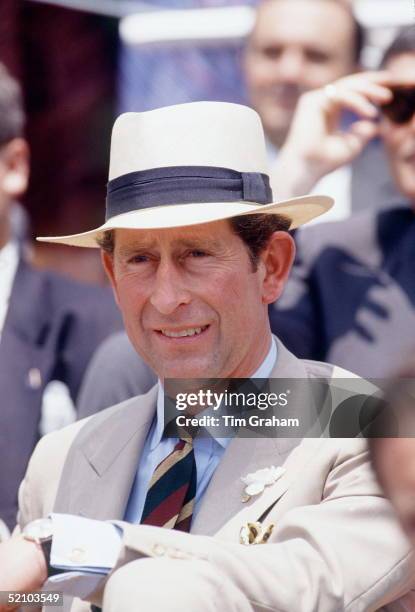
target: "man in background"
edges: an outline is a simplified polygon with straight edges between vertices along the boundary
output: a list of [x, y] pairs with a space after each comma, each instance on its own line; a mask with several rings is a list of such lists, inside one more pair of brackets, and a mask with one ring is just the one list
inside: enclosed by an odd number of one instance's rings
[[259, 5], [253, 30], [248, 41], [245, 57], [245, 74], [251, 103], [260, 115], [268, 141], [276, 148], [281, 148], [287, 136], [299, 98], [305, 92], [319, 88], [343, 76], [357, 71], [360, 66], [360, 59], [363, 43], [363, 32], [348, 5], [338, 0], [263, 0]]
[[95, 348], [109, 334], [120, 326], [119, 316], [111, 295], [107, 289], [80, 284], [50, 273], [34, 269], [27, 260], [27, 250], [12, 225], [12, 216], [16, 201], [26, 192], [29, 178], [29, 151], [24, 135], [24, 116], [19, 85], [0, 64], [0, 397], [0, 517], [11, 529], [14, 525], [17, 507], [17, 488], [24, 474], [30, 454], [39, 438], [40, 430], [45, 433], [74, 419], [73, 404], [76, 400], [84, 371]]
[[[410, 25], [402, 30], [386, 52], [381, 66], [385, 73], [361, 75], [340, 80], [329, 89], [310, 93], [304, 97], [290, 136], [286, 163], [280, 170], [285, 182], [292, 185], [291, 196], [307, 182], [313, 182], [324, 171], [345, 156], [352, 156], [361, 139], [375, 133], [380, 135], [387, 151], [390, 167], [399, 195], [394, 207], [378, 212], [367, 209], [345, 221], [325, 224], [298, 232], [296, 237], [297, 255], [292, 277], [278, 306], [273, 305], [270, 310], [271, 325], [274, 331], [282, 336], [293, 351], [304, 358], [322, 359], [346, 368], [352, 368], [362, 376], [375, 378], [393, 375], [413, 356], [415, 349], [415, 289], [413, 267], [415, 249], [415, 27]], [[340, 108], [354, 108], [363, 117], [346, 139], [327, 128]]]
[[[250, 103], [260, 115], [268, 142], [268, 150], [271, 158], [278, 159], [278, 153], [287, 138], [300, 96], [305, 93], [325, 86], [338, 79], [361, 70], [361, 56], [364, 43], [364, 31], [354, 16], [351, 3], [341, 0], [264, 0], [259, 4], [255, 25], [247, 45], [244, 66]], [[323, 193], [334, 197], [336, 204], [324, 220], [336, 220], [346, 218], [353, 212], [369, 207], [383, 208], [391, 203], [395, 193], [388, 171], [383, 149], [379, 141], [370, 142], [366, 141], [351, 163], [340, 166], [323, 176], [313, 187], [313, 193]], [[355, 116], [346, 109], [336, 121], [340, 129], [348, 129]], [[280, 194], [281, 185], [275, 185], [276, 194]]]

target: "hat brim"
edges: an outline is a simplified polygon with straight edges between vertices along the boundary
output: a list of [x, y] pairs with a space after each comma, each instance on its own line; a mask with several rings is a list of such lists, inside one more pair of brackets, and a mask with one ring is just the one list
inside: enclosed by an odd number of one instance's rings
[[226, 219], [241, 215], [258, 214], [276, 214], [283, 215], [291, 220], [290, 229], [294, 229], [308, 222], [326, 212], [332, 207], [334, 200], [327, 196], [312, 195], [300, 197], [281, 202], [264, 205], [242, 202], [182, 204], [154, 207], [130, 212], [115, 216], [96, 229], [77, 234], [55, 237], [38, 237], [37, 241], [63, 244], [73, 246], [93, 248], [98, 248], [97, 239], [103, 236], [105, 231], [116, 229], [162, 229], [184, 227], [212, 222]]

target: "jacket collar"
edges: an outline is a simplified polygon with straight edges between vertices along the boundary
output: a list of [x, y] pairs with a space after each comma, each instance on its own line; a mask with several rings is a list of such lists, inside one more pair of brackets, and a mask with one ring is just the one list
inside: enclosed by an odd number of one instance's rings
[[[49, 298], [45, 289], [46, 277], [43, 272], [35, 270], [25, 261], [23, 257], [20, 257], [10, 297], [8, 312], [4, 324], [4, 331], [10, 331], [13, 335], [17, 336], [26, 343], [35, 345], [40, 343], [45, 334], [50, 323], [48, 319], [50, 312], [47, 302]], [[30, 317], [27, 316], [28, 303], [31, 305]]]

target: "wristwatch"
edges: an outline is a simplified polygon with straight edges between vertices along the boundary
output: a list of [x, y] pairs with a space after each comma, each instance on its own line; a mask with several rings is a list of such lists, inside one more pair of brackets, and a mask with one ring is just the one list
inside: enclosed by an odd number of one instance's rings
[[48, 577], [61, 573], [64, 570], [59, 570], [51, 567], [50, 563], [50, 559], [53, 535], [53, 522], [51, 518], [43, 518], [41, 519], [37, 519], [27, 524], [22, 531], [23, 538], [34, 543], [38, 544], [41, 548], [45, 558], [47, 569], [47, 573]]

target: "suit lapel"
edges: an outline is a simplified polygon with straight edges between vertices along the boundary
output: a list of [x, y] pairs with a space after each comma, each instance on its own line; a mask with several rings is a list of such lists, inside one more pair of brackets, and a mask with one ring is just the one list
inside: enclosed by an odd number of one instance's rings
[[[45, 279], [41, 272], [33, 270], [23, 259], [20, 259], [13, 285], [6, 319], [4, 327], [12, 331], [12, 333], [30, 345], [39, 344], [44, 333], [44, 329], [48, 324], [48, 318], [50, 315], [47, 308], [47, 297], [45, 289]], [[28, 304], [31, 304], [30, 313], [30, 317], [28, 317]]]
[[[8, 397], [15, 397], [14, 389], [29, 389], [38, 390], [42, 385], [42, 373], [46, 366], [47, 355], [43, 352], [43, 341], [46, 336], [50, 323], [48, 319], [50, 311], [47, 302], [47, 293], [43, 276], [39, 273], [32, 270], [24, 261], [20, 260], [13, 285], [7, 314], [0, 342], [0, 357], [2, 377], [4, 383], [2, 387]], [[30, 316], [28, 316], [28, 304], [30, 304]]]
[[[215, 533], [218, 537], [236, 542], [238, 540], [241, 527], [249, 522], [262, 521], [266, 522], [266, 516], [268, 513], [283, 496], [290, 487], [303, 472], [303, 469], [311, 459], [313, 455], [321, 444], [323, 440], [317, 439], [305, 440], [295, 448], [290, 453], [283, 464], [285, 471], [281, 477], [272, 485], [265, 488], [261, 494], [253, 498], [246, 504], [239, 502], [239, 507], [235, 507], [236, 513]], [[268, 467], [272, 464], [270, 464], [264, 467]]]
[[191, 531], [198, 534], [211, 535], [215, 533], [243, 507], [242, 498], [244, 485], [241, 480], [242, 477], [261, 468], [280, 465], [282, 461], [278, 452], [275, 439], [265, 439], [261, 440], [249, 438], [236, 437], [230, 443], [212, 478], [204, 495], [202, 504], [193, 522]]
[[[156, 409], [157, 387], [153, 387], [146, 395], [135, 398], [97, 415], [86, 424], [74, 442], [68, 454], [62, 474], [54, 508], [54, 512], [63, 512], [81, 515], [101, 520], [116, 519], [123, 519], [125, 510], [136, 473], [139, 459]], [[64, 484], [68, 482], [73, 483], [69, 490]]]
[[[246, 504], [242, 503], [243, 487], [241, 477], [263, 468], [281, 466], [291, 452], [302, 440], [294, 438], [262, 438], [236, 437], [230, 443], [223, 457], [216, 470], [204, 495], [202, 504], [192, 524], [192, 533], [211, 535], [217, 532], [237, 515], [241, 512], [250, 516], [250, 520], [254, 520], [252, 510], [255, 504], [255, 511], [259, 518], [266, 508], [287, 490], [290, 482], [290, 472], [287, 468], [287, 473], [271, 487], [265, 489], [259, 500], [253, 498]], [[277, 362], [269, 378], [307, 378], [308, 374], [302, 362], [289, 352], [279, 340], [275, 338], [277, 345]]]

